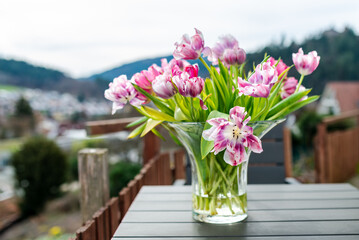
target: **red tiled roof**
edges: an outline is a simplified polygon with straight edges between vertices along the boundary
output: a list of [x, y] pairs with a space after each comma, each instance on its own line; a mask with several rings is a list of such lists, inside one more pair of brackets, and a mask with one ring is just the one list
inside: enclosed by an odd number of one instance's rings
[[352, 110], [359, 108], [359, 81], [353, 82], [348, 82], [344, 81], [346, 82], [331, 82], [327, 84], [329, 88], [330, 88], [335, 91], [336, 98], [338, 101], [340, 108], [340, 112], [344, 112]]

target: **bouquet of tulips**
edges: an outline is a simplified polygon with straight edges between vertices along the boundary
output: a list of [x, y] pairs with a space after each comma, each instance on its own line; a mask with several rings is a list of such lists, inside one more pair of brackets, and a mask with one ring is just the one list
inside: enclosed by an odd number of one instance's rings
[[[245, 51], [239, 47], [238, 42], [233, 36], [229, 35], [222, 36], [213, 48], [206, 47], [202, 33], [195, 28], [195, 34], [191, 37], [184, 35], [180, 43], [176, 43], [172, 61], [162, 59], [161, 66], [154, 64], [147, 69], [133, 75], [129, 81], [125, 75], [118, 76], [109, 84], [109, 88], [105, 92], [105, 96], [108, 100], [113, 101], [113, 113], [122, 108], [128, 101], [143, 117], [129, 126], [140, 125], [128, 136], [131, 138], [139, 135], [143, 136], [150, 131], [158, 136], [162, 137], [155, 127], [166, 122], [207, 122], [202, 135], [201, 154], [204, 159], [209, 152], [216, 154], [225, 150], [224, 159], [226, 163], [235, 166], [247, 160], [244, 150], [248, 149], [258, 153], [262, 151], [261, 141], [253, 132], [248, 123], [257, 121], [281, 119], [290, 113], [318, 99], [319, 95], [307, 97], [311, 90], [305, 88], [302, 84], [304, 76], [311, 74], [318, 66], [320, 58], [315, 51], [305, 55], [301, 48], [297, 53], [293, 53], [294, 66], [301, 75], [299, 81], [293, 77], [287, 77], [289, 69], [293, 66], [287, 66], [281, 59], [277, 60], [269, 56], [265, 56], [262, 62], [252, 68], [254, 69], [246, 74], [244, 70], [246, 55]], [[191, 65], [185, 60], [194, 60], [199, 59], [208, 71], [209, 77], [205, 79], [198, 75], [199, 68], [197, 64]], [[207, 58], [212, 64], [209, 66], [202, 56]], [[155, 108], [145, 105], [152, 102]], [[176, 140], [175, 136], [170, 132], [171, 136]]]

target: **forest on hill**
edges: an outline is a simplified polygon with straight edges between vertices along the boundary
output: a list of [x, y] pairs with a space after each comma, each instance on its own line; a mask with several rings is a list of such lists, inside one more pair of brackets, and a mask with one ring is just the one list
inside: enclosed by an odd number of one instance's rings
[[[288, 46], [283, 46], [283, 44], [273, 44], [268, 46], [257, 52], [253, 53], [247, 55], [247, 62], [249, 67], [251, 67], [253, 62], [259, 62], [263, 57], [266, 52], [275, 58], [282, 57], [283, 61], [288, 65], [293, 64], [292, 59], [292, 53], [297, 52], [301, 46], [306, 54], [312, 50], [316, 50], [321, 58], [320, 63], [316, 71], [311, 75], [306, 77], [303, 83], [308, 88], [313, 88], [313, 94], [321, 94], [326, 83], [332, 81], [359, 81], [359, 38], [352, 29], [347, 28], [343, 31], [339, 32], [332, 30], [328, 30], [316, 36], [311, 37], [300, 43], [293, 42]], [[289, 74], [298, 78], [300, 77], [294, 67]]]
[[83, 82], [69, 77], [60, 71], [43, 67], [33, 65], [23, 61], [0, 59], [0, 85], [9, 85], [30, 88], [35, 88], [45, 90], [53, 90], [61, 92], [67, 92], [79, 97], [81, 99], [88, 97], [103, 97], [103, 90], [100, 91], [96, 82]]

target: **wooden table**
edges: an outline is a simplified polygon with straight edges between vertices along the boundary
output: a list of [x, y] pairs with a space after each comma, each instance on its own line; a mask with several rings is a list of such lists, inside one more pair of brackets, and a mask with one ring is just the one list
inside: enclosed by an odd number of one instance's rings
[[149, 240], [160, 239], [177, 239], [186, 240], [219, 239], [276, 240], [313, 240], [323, 239], [336, 240], [348, 239], [353, 240], [359, 240], [359, 190], [348, 184], [321, 184], [285, 185], [248, 185], [248, 202], [249, 216], [245, 222], [229, 225], [216, 225], [196, 222], [192, 220], [191, 203], [191, 186], [144, 186], [136, 198], [114, 235], [113, 240], [145, 239]]

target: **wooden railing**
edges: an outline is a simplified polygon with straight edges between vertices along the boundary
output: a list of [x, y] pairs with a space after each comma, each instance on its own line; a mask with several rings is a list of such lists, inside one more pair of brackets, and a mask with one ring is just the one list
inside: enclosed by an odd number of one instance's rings
[[[124, 118], [120, 119], [96, 121], [86, 122], [87, 135], [98, 135], [111, 133], [128, 130], [132, 130], [134, 128], [125, 128], [128, 124], [138, 119], [139, 118]], [[160, 139], [156, 135], [150, 132], [144, 136], [143, 140], [144, 144], [143, 151], [143, 164], [147, 163], [150, 159], [159, 154], [160, 150]]]
[[[128, 210], [133, 201], [143, 185], [171, 185], [175, 180], [186, 179], [185, 170], [185, 154], [183, 149], [178, 149], [174, 151], [160, 153], [160, 149], [159, 138], [150, 132], [143, 138], [143, 166], [139, 174], [134, 177], [134, 179], [129, 182], [127, 186], [120, 191], [117, 197], [113, 197], [95, 212], [90, 219], [84, 222], [83, 226], [76, 231], [76, 240], [110, 240], [118, 226]], [[125, 119], [98, 121], [89, 122], [86, 124], [88, 135], [95, 135], [111, 133], [126, 130], [132, 130], [126, 128], [126, 125], [136, 120], [138, 118], [127, 118]], [[82, 160], [88, 158], [80, 154], [90, 154], [88, 149], [85, 151], [80, 151], [79, 159], [83, 165]], [[90, 195], [88, 196], [82, 196], [82, 198], [89, 199], [91, 193], [84, 193]], [[88, 166], [91, 170], [95, 166]], [[81, 186], [85, 183], [81, 181]], [[88, 185], [85, 189], [90, 189]], [[94, 153], [99, 151], [92, 150]], [[88, 213], [83, 216], [87, 217]], [[94, 161], [90, 164], [95, 164]]]
[[179, 149], [174, 151], [162, 153], [149, 160], [143, 167], [138, 175], [136, 175], [134, 179], [129, 182], [127, 186], [120, 191], [117, 197], [111, 198], [106, 204], [106, 205], [93, 214], [92, 219], [88, 220], [81, 228], [77, 230], [75, 240], [110, 240], [118, 226], [128, 210], [131, 204], [143, 185], [171, 185], [176, 180], [185, 178], [185, 155], [183, 149]]
[[[346, 181], [355, 174], [359, 161], [359, 110], [348, 112], [338, 116], [333, 116], [325, 118], [317, 127], [317, 135], [315, 138], [315, 158], [316, 178], [317, 182], [324, 183], [342, 182]], [[350, 118], [356, 118], [357, 122], [356, 127], [345, 130], [336, 131], [332, 132], [328, 132], [328, 126]]]

